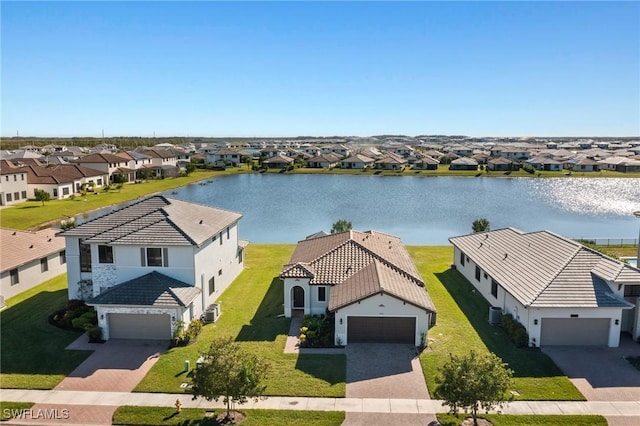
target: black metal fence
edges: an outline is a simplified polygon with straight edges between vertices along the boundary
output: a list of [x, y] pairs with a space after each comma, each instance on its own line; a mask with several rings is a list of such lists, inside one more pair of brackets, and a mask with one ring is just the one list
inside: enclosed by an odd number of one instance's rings
[[638, 238], [588, 238], [582, 237], [580, 238], [576, 238], [577, 241], [595, 245], [604, 246], [614, 247], [631, 246], [638, 246]]

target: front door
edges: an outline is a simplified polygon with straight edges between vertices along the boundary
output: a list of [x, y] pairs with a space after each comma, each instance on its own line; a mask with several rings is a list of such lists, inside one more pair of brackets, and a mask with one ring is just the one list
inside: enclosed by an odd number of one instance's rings
[[296, 286], [292, 288], [293, 298], [293, 308], [296, 309], [303, 309], [304, 307], [304, 291], [300, 286]]

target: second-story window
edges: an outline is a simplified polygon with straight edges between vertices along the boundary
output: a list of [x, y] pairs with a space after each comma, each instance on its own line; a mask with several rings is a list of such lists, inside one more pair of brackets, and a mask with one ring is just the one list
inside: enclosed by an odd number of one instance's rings
[[99, 263], [105, 264], [109, 264], [113, 263], [113, 247], [104, 245], [99, 245], [98, 248], [99, 259]]
[[168, 248], [141, 248], [141, 260], [142, 266], [157, 267], [169, 267], [168, 252]]
[[79, 242], [79, 250], [80, 268], [81, 272], [92, 272], [91, 257], [91, 250], [90, 245]]

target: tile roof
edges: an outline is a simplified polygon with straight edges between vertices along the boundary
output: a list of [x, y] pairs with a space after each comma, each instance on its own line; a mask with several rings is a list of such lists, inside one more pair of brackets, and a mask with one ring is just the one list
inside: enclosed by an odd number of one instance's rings
[[27, 174], [27, 180], [29, 184], [48, 183], [53, 184], [72, 183], [76, 180], [88, 177], [107, 176], [106, 172], [101, 171], [74, 164], [59, 164], [46, 167], [42, 167], [30, 165], [22, 168]]
[[90, 305], [117, 305], [140, 306], [167, 307], [184, 307], [189, 306], [192, 302], [201, 292], [199, 288], [172, 278], [156, 271], [152, 272], [110, 288], [87, 302]]
[[367, 156], [359, 154], [356, 154], [342, 160], [342, 162], [351, 163], [373, 163], [375, 160]]
[[613, 259], [573, 241], [547, 231], [524, 233], [511, 227], [498, 230], [450, 238], [449, 241], [463, 252], [476, 264], [525, 306], [538, 307], [628, 307], [627, 303], [614, 297], [606, 281], [618, 284], [631, 283], [640, 284], [640, 270]]
[[51, 254], [59, 252], [65, 249], [65, 243], [64, 238], [57, 237], [54, 230], [50, 228], [35, 232], [23, 231], [5, 228], [0, 228], [0, 270], [5, 271], [13, 269], [25, 264], [33, 260], [42, 258]]
[[239, 220], [242, 216], [241, 214], [212, 207], [165, 197], [160, 195], [156, 195], [142, 200], [84, 223], [74, 228], [59, 233], [63, 236], [81, 237], [87, 243], [122, 245], [199, 245]]
[[424, 287], [424, 282], [400, 239], [394, 236], [373, 231], [362, 232], [354, 231], [310, 238], [299, 242], [288, 264], [284, 266], [280, 275], [283, 278], [311, 278], [310, 285], [333, 285], [330, 298], [329, 309], [334, 310], [380, 292], [386, 293], [425, 309], [435, 312], [435, 308]]
[[115, 163], [125, 161], [127, 160], [121, 156], [108, 153], [93, 153], [95, 154], [90, 154], [77, 159], [71, 161], [74, 163], [98, 163], [102, 164], [107, 163]]

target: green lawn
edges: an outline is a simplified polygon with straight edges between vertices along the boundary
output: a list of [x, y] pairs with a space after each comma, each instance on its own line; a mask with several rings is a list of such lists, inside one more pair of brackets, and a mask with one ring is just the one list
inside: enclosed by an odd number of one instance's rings
[[107, 192], [99, 191], [95, 194], [91, 193], [85, 197], [77, 196], [73, 200], [69, 199], [47, 201], [43, 207], [41, 202], [33, 201], [26, 201], [3, 209], [0, 216], [1, 226], [6, 228], [21, 229], [31, 229], [47, 223], [56, 223], [69, 217], [73, 217], [86, 212], [129, 201], [154, 193], [165, 191], [187, 185], [194, 182], [212, 177], [239, 173], [245, 171], [245, 168], [230, 168], [224, 171], [197, 170], [189, 176], [146, 181], [138, 184], [124, 184], [120, 191], [111, 191]]
[[1, 361], [0, 388], [49, 389], [54, 387], [89, 355], [90, 351], [66, 351], [65, 347], [79, 337], [80, 333], [60, 329], [48, 323], [47, 318], [49, 314], [63, 307], [67, 301], [67, 276], [63, 274], [8, 300], [7, 306], [0, 314], [0, 327]]
[[[486, 415], [478, 416], [488, 420], [495, 426], [583, 426], [587, 425], [592, 426], [607, 426], [607, 421], [605, 417], [597, 415], [538, 415], [534, 416], [520, 415], [514, 415], [495, 414], [491, 415]], [[467, 416], [460, 413], [458, 417], [448, 414], [437, 414], [438, 421], [444, 426], [458, 426]]]
[[536, 349], [517, 349], [510, 343], [502, 330], [489, 324], [487, 320], [489, 304], [480, 296], [459, 272], [450, 268], [453, 258], [453, 247], [422, 246], [408, 248], [419, 270], [426, 281], [428, 291], [438, 311], [436, 326], [429, 330], [429, 347], [421, 356], [421, 361], [428, 388], [432, 394], [437, 386], [435, 381], [439, 368], [446, 362], [450, 353], [463, 354], [472, 349], [482, 352], [490, 350], [502, 358], [514, 372], [514, 383], [515, 399], [526, 400], [584, 400], [585, 398], [545, 354]]
[[[223, 410], [215, 410], [215, 414], [210, 417], [205, 416], [205, 409], [182, 409], [181, 413], [176, 414], [174, 408], [164, 407], [144, 407], [124, 406], [117, 409], [113, 417], [113, 425], [147, 425], [151, 426], [166, 425], [194, 426], [199, 425], [215, 426], [219, 424], [213, 420]], [[235, 407], [247, 416], [241, 424], [245, 426], [296, 426], [300, 425], [311, 426], [324, 426], [341, 425], [345, 417], [345, 412], [315, 411], [273, 410], [250, 409], [246, 411], [240, 407]]]
[[185, 347], [171, 349], [161, 356], [159, 360], [135, 390], [139, 392], [155, 392], [184, 393], [179, 384], [191, 382], [183, 371], [184, 360], [189, 360], [194, 367], [200, 352], [205, 351], [213, 336], [231, 336], [247, 350], [270, 361], [271, 366], [266, 393], [274, 395], [343, 397], [345, 393], [346, 360], [344, 355], [306, 355], [284, 354], [283, 350], [287, 335], [290, 321], [277, 316], [283, 313], [282, 305], [283, 287], [281, 280], [275, 279], [282, 265], [287, 262], [293, 250], [294, 245], [250, 245], [247, 250], [246, 269], [220, 298], [222, 314], [216, 323], [205, 326], [196, 343]]

